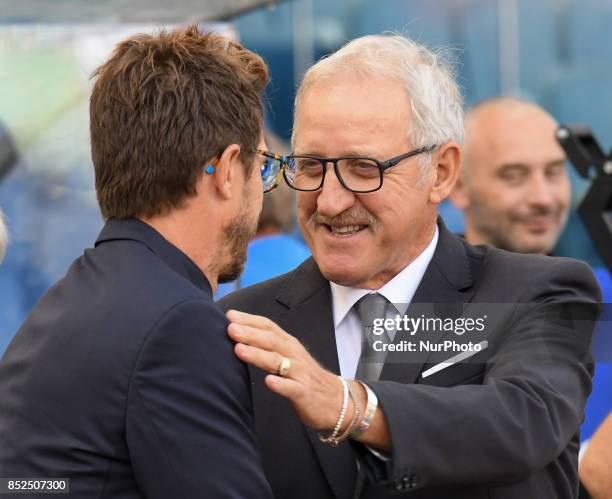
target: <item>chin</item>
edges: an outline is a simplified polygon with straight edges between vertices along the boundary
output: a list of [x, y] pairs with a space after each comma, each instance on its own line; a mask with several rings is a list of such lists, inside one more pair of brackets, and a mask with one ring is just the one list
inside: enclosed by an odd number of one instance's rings
[[225, 269], [219, 274], [218, 279], [218, 283], [221, 284], [228, 283], [236, 280], [242, 273], [244, 269], [244, 260], [242, 263], [238, 262], [232, 266]]
[[360, 280], [354, 276], [348, 275], [346, 273], [340, 272], [335, 273], [331, 272], [322, 272], [322, 273], [326, 280], [342, 286], [351, 287], [358, 287]]
[[329, 262], [324, 259], [321, 261], [315, 258], [324, 277], [328, 280], [337, 284], [345, 286], [354, 287], [364, 279], [363, 273], [357, 271], [358, 266], [353, 258], [351, 262]]
[[520, 245], [515, 251], [522, 253], [535, 254], [547, 254], [551, 253], [554, 248], [555, 244], [548, 241], [526, 241]]
[[315, 245], [312, 249], [312, 255], [323, 275], [329, 280], [338, 284], [355, 287], [360, 283], [364, 282], [370, 278], [375, 274], [377, 269], [384, 265], [376, 251], [372, 246], [363, 245], [358, 252], [353, 248], [341, 252], [337, 248], [331, 249], [323, 245]]

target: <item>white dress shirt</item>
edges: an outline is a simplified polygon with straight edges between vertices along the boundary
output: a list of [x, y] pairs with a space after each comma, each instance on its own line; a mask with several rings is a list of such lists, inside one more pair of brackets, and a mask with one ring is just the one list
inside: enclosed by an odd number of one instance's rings
[[[387, 318], [392, 318], [398, 314], [403, 315], [406, 311], [407, 306], [411, 301], [434, 254], [438, 239], [438, 229], [437, 224], [431, 241], [424, 251], [397, 275], [378, 290], [374, 291], [363, 289], [347, 287], [331, 282], [332, 301], [336, 343], [341, 376], [348, 379], [354, 378], [361, 353], [361, 327], [360, 320], [354, 306], [357, 301], [367, 294], [377, 292], [384, 296], [394, 307], [387, 307]], [[390, 337], [392, 341], [395, 331], [390, 331]]]

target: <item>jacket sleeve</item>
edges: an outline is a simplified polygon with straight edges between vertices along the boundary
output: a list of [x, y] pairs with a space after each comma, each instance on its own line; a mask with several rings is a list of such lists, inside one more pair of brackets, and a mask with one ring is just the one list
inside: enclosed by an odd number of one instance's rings
[[592, 331], [599, 309], [599, 289], [588, 266], [574, 261], [561, 260], [562, 264], [547, 267], [544, 275], [531, 277], [529, 281], [544, 289], [523, 297], [522, 301], [529, 301], [528, 313], [517, 313], [504, 332], [501, 344], [494, 356], [486, 362], [483, 384], [442, 387], [417, 384], [413, 385], [382, 381], [371, 384], [386, 418], [392, 440], [392, 459], [383, 475], [378, 474], [378, 483], [394, 485], [409, 480], [412, 490], [430, 485], [505, 484], [523, 480], [555, 459], [566, 447], [579, 428], [583, 415], [585, 403], [591, 388], [592, 369], [589, 349]]
[[137, 482], [146, 497], [154, 499], [207, 497], [224, 498], [271, 498], [272, 494], [264, 476], [254, 437], [248, 370], [234, 355], [233, 344], [226, 334], [227, 320], [215, 305], [197, 298], [178, 304], [161, 318], [143, 343], [132, 373], [126, 412], [126, 436]]

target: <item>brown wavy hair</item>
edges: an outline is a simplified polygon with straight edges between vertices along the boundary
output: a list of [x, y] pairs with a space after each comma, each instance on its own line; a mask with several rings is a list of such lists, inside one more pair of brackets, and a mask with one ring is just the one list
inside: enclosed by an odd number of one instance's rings
[[180, 30], [132, 36], [119, 44], [108, 61], [98, 68], [91, 76], [96, 79], [90, 101], [91, 152], [94, 165], [97, 197], [104, 218], [150, 217], [162, 214], [180, 206], [185, 199], [194, 195], [198, 176], [208, 161], [219, 156], [227, 146], [234, 143], [241, 146], [240, 157], [248, 177], [263, 126], [262, 92], [269, 79], [268, 67], [260, 56], [220, 35], [200, 32], [196, 25]]

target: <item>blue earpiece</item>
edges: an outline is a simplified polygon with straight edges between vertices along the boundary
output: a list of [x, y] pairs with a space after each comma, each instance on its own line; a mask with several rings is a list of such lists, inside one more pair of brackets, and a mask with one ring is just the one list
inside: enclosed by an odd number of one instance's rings
[[207, 166], [205, 170], [205, 173], [210, 174], [214, 173], [214, 166], [215, 165], [211, 164]]

